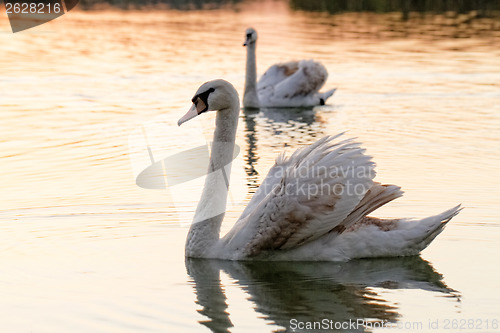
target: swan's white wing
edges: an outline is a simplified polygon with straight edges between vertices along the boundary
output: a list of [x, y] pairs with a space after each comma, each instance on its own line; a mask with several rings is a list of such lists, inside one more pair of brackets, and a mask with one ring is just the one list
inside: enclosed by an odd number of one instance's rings
[[289, 62], [276, 64], [272, 66], [264, 73], [260, 79], [257, 84], [257, 90], [262, 91], [271, 88], [275, 86], [280, 82], [286, 79], [295, 73], [299, 68], [299, 61], [291, 61]]
[[298, 150], [288, 158], [280, 156], [263, 183], [234, 227], [223, 239], [228, 247], [240, 252], [245, 256], [254, 256], [265, 250], [290, 249], [318, 238], [330, 232], [346, 228], [343, 224], [347, 217], [357, 206], [373, 184], [374, 166], [370, 156], [365, 155], [359, 144], [350, 139], [339, 142], [334, 141], [337, 137], [324, 137], [310, 146]]
[[271, 99], [275, 100], [292, 99], [298, 97], [303, 97], [313, 95], [319, 92], [319, 91], [327, 80], [328, 74], [324, 66], [317, 62], [310, 60], [303, 60], [299, 62], [299, 67], [297, 71], [285, 79], [275, 85], [274, 88]]

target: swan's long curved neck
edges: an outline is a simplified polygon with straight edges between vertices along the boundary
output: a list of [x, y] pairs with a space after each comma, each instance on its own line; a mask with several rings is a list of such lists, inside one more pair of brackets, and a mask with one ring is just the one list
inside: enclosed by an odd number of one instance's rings
[[226, 206], [230, 176], [231, 164], [234, 149], [239, 110], [239, 101], [236, 95], [236, 101], [232, 103], [232, 107], [218, 111], [216, 119], [216, 124], [210, 157], [208, 173], [205, 182], [201, 197], [187, 238], [186, 247], [186, 256], [191, 257], [205, 257], [210, 256], [210, 251], [219, 239], [220, 227], [224, 217]]
[[243, 105], [246, 107], [259, 108], [259, 101], [257, 91], [257, 81], [256, 58], [256, 43], [251, 43], [246, 46], [247, 50], [246, 68], [246, 72], [245, 89], [243, 100]]

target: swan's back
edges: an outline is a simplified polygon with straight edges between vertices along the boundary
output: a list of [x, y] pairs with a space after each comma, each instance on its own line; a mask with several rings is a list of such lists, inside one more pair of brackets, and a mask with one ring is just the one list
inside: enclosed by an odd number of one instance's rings
[[257, 84], [257, 90], [263, 90], [275, 86], [279, 83], [285, 80], [295, 73], [299, 68], [299, 61], [289, 61], [291, 62], [281, 63], [275, 64], [268, 68], [268, 69], [262, 76]]
[[324, 104], [327, 98], [333, 94], [334, 90], [331, 90], [324, 93], [318, 93], [325, 83], [328, 77], [328, 73], [325, 67], [321, 63], [311, 60], [302, 60], [276, 64], [270, 67], [264, 74], [257, 84], [257, 89], [260, 106], [265, 107], [297, 107]]

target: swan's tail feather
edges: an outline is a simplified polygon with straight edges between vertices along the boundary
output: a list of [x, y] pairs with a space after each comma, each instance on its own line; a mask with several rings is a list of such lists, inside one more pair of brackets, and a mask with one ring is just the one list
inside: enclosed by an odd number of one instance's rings
[[[401, 221], [402, 223], [400, 227], [395, 230], [396, 234], [395, 233], [392, 239], [394, 240], [393, 246], [388, 246], [388, 249], [391, 249], [389, 253], [394, 254], [398, 253], [399, 256], [416, 255], [426, 248], [443, 230], [448, 222], [462, 210], [461, 205], [457, 205], [457, 206], [439, 214], [418, 220], [411, 220]], [[397, 236], [398, 233], [401, 236]]]
[[337, 89], [338, 88], [333, 88], [335, 89], [332, 89], [322, 93], [319, 93], [320, 103], [320, 105], [324, 105], [329, 97], [331, 97]]
[[424, 249], [433, 241], [435, 237], [441, 233], [449, 221], [455, 216], [463, 209], [460, 204], [444, 212], [437, 215], [425, 218], [421, 220], [416, 228], [423, 229], [423, 233], [418, 237], [416, 237], [416, 242], [420, 244], [421, 248], [420, 250]]
[[419, 220], [397, 219], [383, 220], [375, 218], [366, 217], [338, 236], [335, 241], [339, 243], [345, 257], [350, 259], [357, 258], [380, 257], [406, 256], [417, 255], [423, 250], [441, 233], [448, 222], [462, 210], [461, 206], [459, 205], [442, 213]]

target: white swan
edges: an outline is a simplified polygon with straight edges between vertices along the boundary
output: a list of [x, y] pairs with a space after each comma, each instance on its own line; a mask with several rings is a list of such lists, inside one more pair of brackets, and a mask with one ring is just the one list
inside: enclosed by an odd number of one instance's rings
[[244, 107], [248, 108], [271, 107], [299, 107], [319, 105], [324, 105], [327, 99], [334, 93], [336, 89], [332, 89], [322, 93], [319, 92], [326, 81], [328, 75], [327, 71], [323, 65], [312, 60], [292, 61], [273, 65], [268, 69], [257, 83], [256, 76], [256, 50], [257, 32], [252, 28], [246, 29], [246, 39], [243, 45], [247, 47], [246, 73], [245, 90], [243, 101]]
[[437, 215], [419, 220], [399, 219], [385, 220], [366, 216], [377, 208], [402, 195], [400, 188], [394, 185], [383, 185], [374, 181], [374, 164], [359, 144], [351, 139], [337, 141], [340, 135], [324, 137], [313, 144], [298, 150], [289, 157], [280, 156], [238, 220], [233, 227], [223, 238], [219, 237], [220, 228], [226, 203], [230, 172], [230, 166], [225, 168], [231, 162], [239, 113], [239, 100], [237, 92], [229, 82], [222, 80], [214, 80], [203, 84], [194, 95], [192, 108], [179, 120], [178, 125], [206, 111], [217, 111], [215, 133], [211, 152], [209, 173], [187, 238], [185, 252], [187, 257], [217, 258], [235, 260], [320, 260], [343, 261], [355, 258], [368, 257], [415, 255], [425, 248], [443, 229], [448, 221], [460, 211], [460, 205]]

